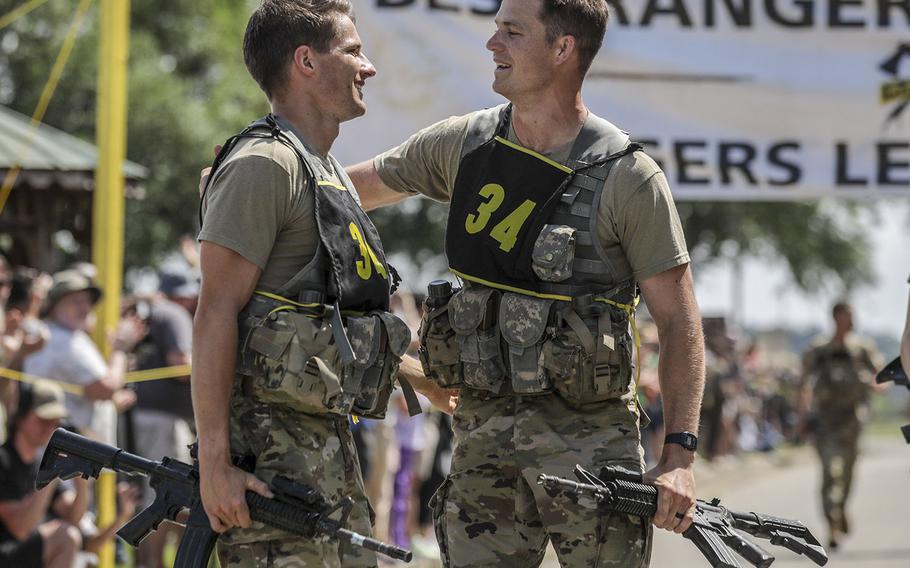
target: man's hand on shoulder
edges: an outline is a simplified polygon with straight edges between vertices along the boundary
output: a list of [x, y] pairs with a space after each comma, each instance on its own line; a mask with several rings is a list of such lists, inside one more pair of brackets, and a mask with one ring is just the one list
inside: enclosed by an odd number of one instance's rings
[[645, 474], [645, 481], [658, 487], [658, 508], [653, 520], [655, 526], [678, 533], [684, 533], [693, 523], [696, 497], [696, 487], [694, 473], [694, 453], [675, 444], [664, 445], [661, 459], [657, 466]]

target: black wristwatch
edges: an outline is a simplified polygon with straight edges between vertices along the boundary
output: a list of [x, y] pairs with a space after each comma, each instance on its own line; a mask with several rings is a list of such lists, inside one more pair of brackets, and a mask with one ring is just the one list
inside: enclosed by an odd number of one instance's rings
[[671, 443], [680, 445], [687, 450], [695, 452], [697, 448], [698, 438], [690, 432], [686, 431], [682, 432], [669, 434], [665, 438], [664, 443], [667, 444]]

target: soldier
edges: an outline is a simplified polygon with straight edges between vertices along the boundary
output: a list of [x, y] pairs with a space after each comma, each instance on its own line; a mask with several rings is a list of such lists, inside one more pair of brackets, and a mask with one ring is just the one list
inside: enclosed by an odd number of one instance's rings
[[487, 43], [496, 65], [493, 89], [512, 103], [446, 120], [419, 132], [402, 145], [348, 170], [367, 208], [390, 204], [419, 193], [450, 204], [445, 250], [452, 270], [466, 285], [450, 297], [444, 286], [434, 286], [421, 332], [421, 356], [426, 373], [442, 385], [461, 389], [454, 420], [456, 444], [451, 473], [434, 498], [435, 526], [446, 567], [536, 566], [541, 563], [547, 542], [551, 540], [563, 566], [647, 566], [650, 554], [650, 527], [634, 516], [616, 515], [604, 517], [547, 495], [535, 481], [540, 472], [569, 476], [576, 462], [596, 472], [607, 463], [643, 470], [638, 409], [635, 394], [630, 323], [640, 289], [660, 332], [660, 377], [668, 437], [658, 466], [648, 474], [661, 490], [655, 525], [682, 533], [691, 523], [694, 494], [693, 460], [704, 375], [704, 348], [682, 229], [664, 174], [621, 129], [587, 111], [580, 94], [584, 77], [603, 40], [608, 14], [604, 0], [503, 0], [496, 19], [496, 31]]
[[[364, 114], [363, 86], [377, 72], [364, 54], [348, 0], [264, 0], [250, 17], [244, 40], [244, 58], [249, 71], [270, 100], [272, 113], [227, 142], [216, 160], [201, 206], [201, 289], [194, 327], [192, 398], [198, 432], [202, 499], [213, 530], [225, 533], [218, 546], [222, 566], [376, 566], [376, 556], [363, 550], [340, 550], [336, 544], [294, 537], [251, 522], [244, 497], [245, 489], [271, 497], [267, 482], [279, 474], [316, 488], [332, 503], [347, 494], [355, 500], [349, 528], [368, 535], [371, 521], [349, 425], [349, 414], [382, 417], [402, 355], [411, 337], [406, 325], [388, 312], [392, 270], [387, 264], [375, 229], [361, 208], [351, 182], [329, 152], [342, 122]], [[403, 361], [397, 378], [408, 378], [437, 405], [446, 407], [449, 394], [422, 378], [417, 361]], [[232, 466], [232, 452], [256, 461], [253, 473]]]
[[834, 336], [829, 341], [818, 341], [804, 353], [800, 393], [800, 407], [803, 429], [809, 428], [814, 431], [815, 444], [822, 464], [822, 480], [821, 495], [824, 514], [829, 526], [830, 548], [837, 548], [841, 537], [849, 533], [850, 528], [846, 511], [846, 502], [850, 492], [862, 426], [867, 413], [867, 402], [874, 385], [874, 377], [881, 364], [881, 356], [873, 346], [852, 333], [854, 325], [852, 307], [847, 303], [839, 302], [831, 309], [835, 327]]

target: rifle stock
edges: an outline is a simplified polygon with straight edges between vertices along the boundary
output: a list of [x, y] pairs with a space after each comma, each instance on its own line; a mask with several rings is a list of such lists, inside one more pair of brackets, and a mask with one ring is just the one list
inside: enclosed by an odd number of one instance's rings
[[[900, 356], [898, 356], [876, 375], [876, 382], [880, 384], [893, 381], [897, 386], [904, 386], [910, 390], [910, 380], [901, 362]], [[910, 425], [901, 426], [901, 431], [906, 442], [910, 445]], [[906, 44], [902, 47], [908, 47], [910, 44]]]
[[889, 382], [893, 382], [899, 386], [904, 386], [910, 389], [910, 380], [905, 370], [902, 365], [900, 357], [898, 356], [882, 369], [876, 376], [876, 383], [881, 384]]

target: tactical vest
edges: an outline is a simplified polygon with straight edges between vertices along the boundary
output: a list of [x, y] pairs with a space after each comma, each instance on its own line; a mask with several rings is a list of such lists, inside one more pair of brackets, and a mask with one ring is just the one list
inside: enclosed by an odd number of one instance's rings
[[560, 164], [507, 140], [511, 106], [503, 106], [472, 115], [452, 195], [445, 246], [451, 271], [466, 282], [447, 302], [432, 298], [421, 328], [421, 358], [427, 376], [447, 387], [466, 387], [498, 394], [541, 394], [555, 391], [572, 404], [579, 406], [629, 395], [632, 375], [630, 320], [638, 290], [633, 280], [617, 281], [616, 272], [598, 240], [596, 231], [597, 215], [604, 184], [617, 159], [640, 148], [627, 135], [605, 120], [590, 116], [576, 140], [568, 164]]
[[865, 347], [861, 344], [848, 339], [843, 347], [836, 347], [828, 343], [815, 348], [812, 354], [811, 370], [814, 377], [813, 400], [814, 412], [819, 420], [839, 422], [847, 418], [855, 417], [858, 408], [867, 402], [870, 392], [874, 365]]
[[[271, 139], [292, 149], [299, 158], [315, 202], [315, 218], [320, 238], [314, 258], [275, 293], [257, 290], [239, 316], [240, 348], [238, 367], [244, 393], [269, 403], [278, 404], [309, 413], [355, 414], [373, 418], [383, 418], [400, 360], [411, 339], [407, 325], [388, 311], [394, 269], [388, 266], [376, 229], [360, 205], [353, 185], [341, 166], [329, 155], [340, 184], [324, 177], [314, 165], [320, 158], [311, 152], [285, 120], [269, 114], [227, 141], [214, 162], [209, 180], [242, 138]], [[417, 401], [408, 384], [401, 383], [413, 412]]]

